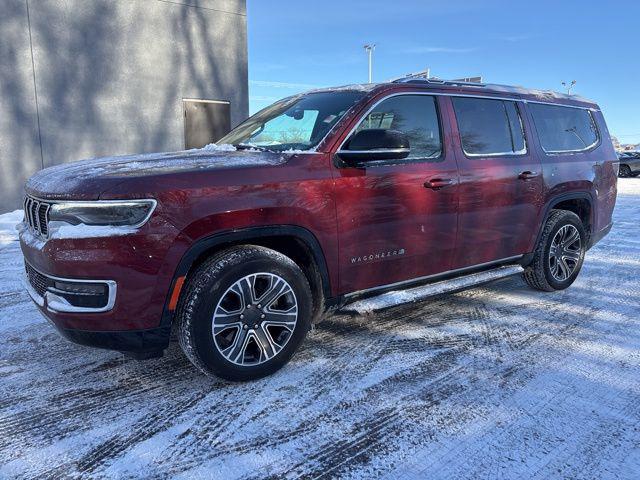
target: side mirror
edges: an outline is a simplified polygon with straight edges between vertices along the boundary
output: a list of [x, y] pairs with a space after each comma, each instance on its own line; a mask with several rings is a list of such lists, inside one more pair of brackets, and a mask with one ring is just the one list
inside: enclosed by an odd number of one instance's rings
[[369, 161], [402, 159], [407, 157], [410, 153], [410, 143], [407, 135], [400, 131], [383, 129], [367, 129], [360, 131], [353, 136], [344, 149], [337, 152], [337, 156], [349, 166], [363, 162]]

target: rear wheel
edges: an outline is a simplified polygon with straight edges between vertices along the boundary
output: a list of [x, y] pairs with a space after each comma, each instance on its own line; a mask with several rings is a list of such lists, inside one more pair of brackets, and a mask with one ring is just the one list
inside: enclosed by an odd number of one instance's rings
[[179, 325], [178, 334], [180, 345], [193, 364], [205, 373], [231, 380], [251, 380], [271, 374], [286, 364], [293, 355], [309, 329], [312, 312], [312, 300], [309, 285], [304, 274], [292, 260], [276, 251], [256, 246], [242, 246], [229, 249], [205, 261], [192, 275], [177, 312]]
[[572, 212], [561, 210], [552, 210], [546, 222], [538, 244], [534, 253], [534, 258], [531, 264], [525, 268], [524, 279], [530, 286], [536, 289], [546, 291], [562, 290], [570, 286], [575, 280], [582, 266], [586, 249], [586, 235], [583, 224], [578, 216]]
[[632, 175], [632, 173], [630, 167], [627, 165], [620, 165], [619, 170], [619, 177], [625, 178], [633, 176]]

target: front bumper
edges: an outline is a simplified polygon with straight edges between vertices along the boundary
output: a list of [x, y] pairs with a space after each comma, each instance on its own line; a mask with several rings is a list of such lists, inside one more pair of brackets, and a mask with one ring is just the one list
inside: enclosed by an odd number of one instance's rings
[[[72, 305], [50, 292], [46, 292], [42, 296], [34, 287], [28, 273], [24, 273], [23, 280], [24, 287], [34, 302], [49, 321], [65, 338], [75, 343], [86, 346], [138, 354], [142, 354], [141, 358], [153, 356], [167, 348], [170, 339], [171, 325], [166, 325], [144, 330], [108, 331], [94, 331], [64, 328], [60, 323], [53, 320], [61, 314], [70, 313], [82, 313], [86, 314], [108, 312], [114, 308], [117, 288], [115, 282], [110, 282], [114, 288], [110, 289], [106, 307], [96, 309], [83, 307], [77, 307]], [[63, 279], [68, 281], [74, 279]]]
[[75, 330], [57, 328], [60, 333], [67, 339], [75, 343], [85, 346], [106, 349], [135, 354], [140, 358], [145, 358], [147, 353], [150, 356], [156, 356], [156, 353], [161, 352], [168, 347], [171, 331], [170, 326], [162, 326], [154, 329], [106, 332]]
[[[174, 226], [154, 216], [148, 223], [137, 231], [126, 235], [85, 238], [54, 238], [47, 240], [37, 237], [29, 228], [22, 226], [19, 233], [21, 248], [27, 265], [37, 272], [44, 285], [25, 281], [25, 287], [43, 315], [67, 338], [79, 344], [128, 352], [147, 352], [166, 348], [170, 337], [171, 315], [163, 315], [175, 268], [188, 245]], [[87, 308], [70, 297], [67, 290], [62, 296], [56, 288], [73, 288], [74, 284], [105, 285], [105, 302]], [[52, 280], [63, 282], [50, 289]]]

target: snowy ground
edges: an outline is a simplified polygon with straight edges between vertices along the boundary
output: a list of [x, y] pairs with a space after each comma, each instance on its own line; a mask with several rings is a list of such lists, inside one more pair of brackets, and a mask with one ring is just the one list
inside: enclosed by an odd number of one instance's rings
[[622, 179], [613, 232], [588, 254], [582, 274], [568, 291], [548, 294], [532, 291], [517, 277], [413, 306], [399, 307], [378, 315], [331, 317], [310, 335], [293, 362], [273, 377], [249, 384], [228, 384], [199, 375], [175, 346], [163, 359], [144, 362], [127, 361], [120, 354], [79, 347], [64, 340], [44, 321], [18, 284], [23, 265], [8, 216], [0, 219], [0, 478], [133, 477], [190, 478], [342, 477], [347, 478], [638, 478], [640, 460], [640, 179]]

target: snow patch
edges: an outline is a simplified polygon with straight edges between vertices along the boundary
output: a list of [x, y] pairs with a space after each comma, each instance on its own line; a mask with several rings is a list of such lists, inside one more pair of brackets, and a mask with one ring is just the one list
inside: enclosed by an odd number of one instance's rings
[[222, 152], [237, 151], [237, 148], [232, 145], [228, 144], [222, 144], [218, 145], [214, 143], [213, 143], [203, 146], [201, 150], [209, 152], [213, 151], [218, 152]]
[[635, 178], [619, 178], [618, 180], [617, 187], [618, 195], [640, 196], [640, 181]]
[[315, 148], [310, 149], [306, 150], [296, 149], [291, 148], [291, 149], [284, 150], [282, 153], [289, 154], [298, 154], [315, 153]]
[[125, 226], [99, 226], [82, 224], [76, 225], [69, 225], [67, 224], [56, 226], [51, 223], [50, 228], [51, 232], [49, 238], [54, 239], [74, 239], [87, 238], [110, 237], [128, 235], [136, 232], [139, 229]]
[[369, 92], [380, 86], [380, 84], [374, 83], [368, 83], [366, 84], [352, 84], [335, 87], [320, 88], [312, 90], [306, 93], [324, 93], [329, 92], [352, 91]]

